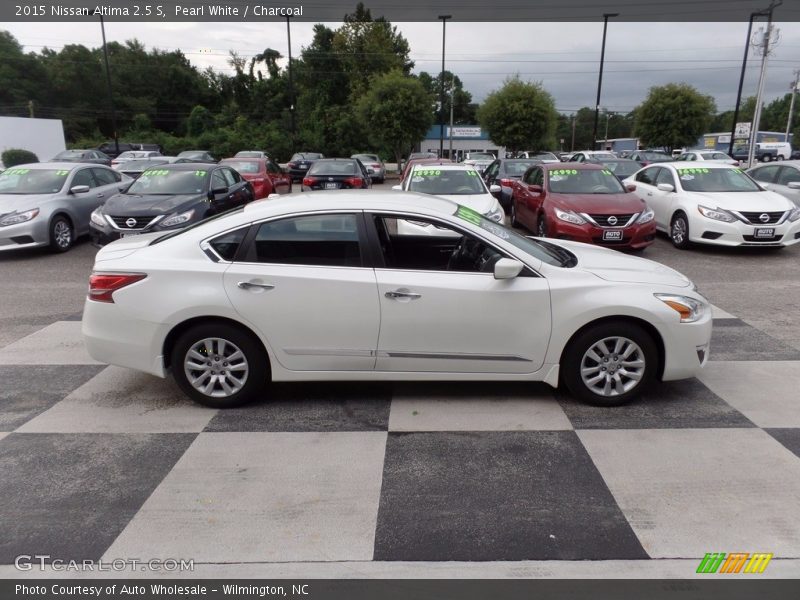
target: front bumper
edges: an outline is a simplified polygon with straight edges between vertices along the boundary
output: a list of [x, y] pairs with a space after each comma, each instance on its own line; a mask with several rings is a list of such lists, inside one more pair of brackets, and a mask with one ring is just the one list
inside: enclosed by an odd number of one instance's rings
[[[557, 219], [554, 214], [548, 217], [549, 236], [558, 239], [564, 239], [618, 249], [640, 249], [645, 248], [654, 242], [656, 234], [656, 225], [654, 220], [644, 224], [636, 224], [623, 228], [605, 228], [588, 223], [581, 225], [576, 225]], [[603, 239], [604, 233], [609, 231], [621, 231], [621, 238], [612, 240]]]
[[47, 220], [40, 214], [32, 220], [14, 225], [0, 227], [0, 252], [10, 250], [43, 246], [49, 244], [49, 228]]
[[695, 377], [702, 369], [709, 359], [712, 325], [711, 308], [708, 304], [705, 315], [698, 321], [694, 323], [677, 323], [670, 325], [668, 331], [662, 332], [665, 354], [662, 381], [669, 381]]
[[[728, 223], [703, 217], [699, 217], [691, 221], [689, 225], [690, 240], [693, 242], [726, 246], [789, 246], [800, 242], [800, 220], [793, 222], [786, 221], [778, 225], [767, 224], [763, 225], [749, 225], [739, 221]], [[774, 235], [768, 238], [756, 237], [756, 231], [764, 229], [774, 229]]]
[[90, 235], [92, 243], [97, 247], [101, 247], [119, 239], [124, 236], [132, 235], [136, 235], [148, 233], [167, 232], [178, 230], [192, 224], [200, 219], [193, 219], [179, 226], [164, 228], [158, 227], [157, 223], [153, 226], [143, 229], [122, 230], [116, 229], [108, 225], [101, 227], [93, 221], [90, 222]]

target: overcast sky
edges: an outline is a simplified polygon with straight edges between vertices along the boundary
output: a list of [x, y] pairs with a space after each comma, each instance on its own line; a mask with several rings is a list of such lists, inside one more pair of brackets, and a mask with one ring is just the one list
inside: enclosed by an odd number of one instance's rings
[[[502, 85], [503, 79], [516, 73], [526, 80], [541, 81], [554, 96], [558, 110], [567, 113], [584, 106], [594, 107], [603, 23], [447, 23], [446, 68], [458, 74], [477, 102]], [[685, 82], [714, 97], [721, 112], [734, 106], [748, 23], [639, 23], [609, 21], [601, 105], [612, 111], [627, 112], [642, 101], [651, 86], [674, 82]], [[148, 47], [182, 50], [196, 66], [231, 71], [225, 60], [230, 49], [247, 58], [269, 46], [287, 55], [286, 23], [106, 23], [107, 39], [122, 42], [135, 36]], [[99, 25], [88, 23], [64, 24], [42, 23], [0, 23], [0, 29], [7, 29], [31, 52], [46, 46], [57, 49], [70, 42], [99, 47], [101, 40]], [[775, 23], [781, 38], [770, 57], [766, 86], [766, 102], [787, 93], [796, 69], [800, 69], [800, 23]], [[441, 68], [442, 23], [394, 23], [409, 42], [416, 72], [438, 73]], [[313, 23], [292, 22], [292, 54], [296, 57], [311, 40]], [[743, 95], [756, 94], [760, 61], [751, 48]], [[754, 32], [764, 25], [756, 21]]]

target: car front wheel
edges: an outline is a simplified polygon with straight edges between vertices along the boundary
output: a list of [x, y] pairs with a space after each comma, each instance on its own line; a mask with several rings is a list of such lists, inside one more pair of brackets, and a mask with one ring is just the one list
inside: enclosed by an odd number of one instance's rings
[[50, 224], [50, 247], [53, 251], [58, 253], [65, 252], [70, 249], [74, 241], [74, 230], [69, 220], [63, 216], [56, 216]]
[[231, 325], [220, 323], [195, 326], [182, 334], [174, 345], [171, 356], [171, 366], [177, 385], [195, 402], [213, 408], [229, 408], [243, 405], [257, 398], [264, 388], [269, 376], [268, 358], [260, 344], [251, 334]]
[[689, 240], [689, 230], [688, 219], [684, 213], [680, 212], [673, 217], [670, 227], [669, 235], [672, 242], [675, 247], [681, 249], [687, 249], [691, 244]]
[[542, 237], [543, 238], [547, 237], [548, 228], [545, 215], [541, 214], [538, 219], [537, 229], [537, 233], [538, 237]]
[[575, 397], [589, 404], [600, 406], [615, 406], [627, 403], [639, 396], [655, 379], [658, 360], [657, 347], [651, 336], [636, 324], [624, 322], [611, 322], [594, 326], [579, 334], [566, 349], [562, 364], [562, 375], [564, 384]]

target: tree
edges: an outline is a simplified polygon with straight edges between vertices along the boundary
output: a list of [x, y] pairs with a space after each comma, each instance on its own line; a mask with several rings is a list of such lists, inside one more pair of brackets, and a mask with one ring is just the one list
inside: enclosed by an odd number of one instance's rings
[[649, 146], [663, 147], [667, 152], [671, 152], [673, 148], [690, 147], [706, 132], [716, 108], [713, 98], [701, 94], [693, 87], [684, 83], [678, 84], [672, 83], [664, 86], [651, 88], [647, 98], [637, 109], [635, 130], [642, 144]]
[[400, 71], [393, 71], [374, 80], [369, 90], [358, 102], [357, 111], [367, 128], [370, 142], [377, 147], [391, 151], [399, 164], [404, 153], [408, 152], [413, 145], [422, 140], [433, 122], [430, 109], [432, 98], [418, 79], [404, 74]]
[[[472, 95], [467, 91], [463, 89], [463, 83], [458, 76], [446, 70], [444, 74], [445, 89], [444, 108], [445, 121], [449, 122], [451, 98], [452, 92], [453, 116], [453, 122], [457, 125], [471, 125], [476, 123], [477, 119], [476, 114], [478, 105], [472, 102]], [[419, 79], [429, 93], [438, 100], [441, 91], [440, 87], [442, 78], [442, 73], [433, 77], [426, 72], [419, 73]], [[438, 110], [434, 108], [434, 119], [438, 121]]]
[[518, 76], [506, 80], [502, 88], [490, 94], [478, 109], [477, 118], [481, 126], [486, 129], [492, 141], [512, 152], [527, 150], [543, 150], [555, 145], [554, 135], [557, 121], [557, 115], [554, 105], [553, 97], [544, 89], [541, 83], [522, 82]]

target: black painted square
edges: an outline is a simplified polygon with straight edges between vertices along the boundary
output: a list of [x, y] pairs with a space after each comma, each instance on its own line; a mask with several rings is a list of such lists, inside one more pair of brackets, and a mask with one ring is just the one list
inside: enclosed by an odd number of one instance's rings
[[32, 434], [12, 433], [0, 442], [0, 564], [12, 564], [16, 556], [42, 554], [61, 560], [99, 559], [194, 440], [197, 434]]
[[753, 423], [696, 379], [658, 383], [631, 404], [614, 407], [598, 407], [581, 403], [565, 393], [559, 392], [557, 396], [559, 402], [575, 429], [653, 429], [676, 428], [729, 428], [754, 427]]
[[374, 559], [392, 561], [450, 561], [644, 559], [648, 557], [576, 434], [572, 431], [484, 432], [389, 433], [375, 542]]
[[18, 366], [0, 366], [0, 373], [0, 431], [12, 431], [50, 408], [104, 369], [104, 365], [22, 365]]
[[391, 400], [391, 384], [375, 384], [356, 382], [316, 382], [312, 383], [276, 383], [269, 386], [266, 399], [237, 409], [220, 410], [206, 427], [204, 431], [237, 432], [319, 432], [342, 431], [387, 431]]
[[769, 434], [797, 456], [800, 457], [800, 428], [768, 428], [766, 430]]
[[800, 351], [750, 325], [739, 319], [716, 319], [713, 324], [710, 354], [710, 360], [717, 361], [764, 361], [787, 360], [800, 360]]

